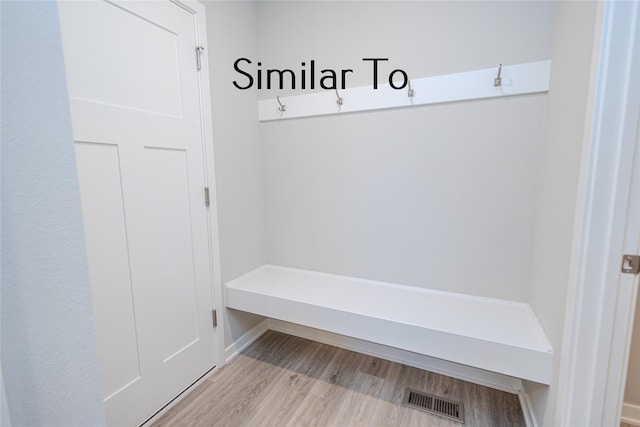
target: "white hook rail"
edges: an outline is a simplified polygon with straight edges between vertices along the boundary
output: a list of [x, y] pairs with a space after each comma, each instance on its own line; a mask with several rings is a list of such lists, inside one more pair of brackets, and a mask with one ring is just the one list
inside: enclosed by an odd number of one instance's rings
[[495, 86], [496, 74], [496, 67], [479, 70], [411, 80], [411, 95], [407, 97], [407, 91], [393, 89], [387, 84], [380, 84], [376, 90], [371, 86], [358, 87], [341, 90], [338, 98], [345, 101], [337, 106], [335, 91], [329, 91], [286, 97], [286, 111], [280, 111], [276, 99], [258, 100], [259, 120], [266, 121], [325, 115], [393, 108], [399, 108], [459, 101], [520, 95], [545, 92], [549, 91], [549, 83], [551, 60], [546, 60], [515, 65], [501, 66], [499, 73], [501, 85]]

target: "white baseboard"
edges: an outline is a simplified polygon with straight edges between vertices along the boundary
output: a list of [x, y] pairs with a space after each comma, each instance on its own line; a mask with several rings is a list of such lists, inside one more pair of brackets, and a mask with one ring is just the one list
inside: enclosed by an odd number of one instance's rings
[[518, 395], [526, 426], [529, 427], [538, 427], [539, 425], [529, 397], [524, 390], [520, 392], [519, 391]]
[[242, 351], [268, 330], [269, 319], [265, 319], [237, 339], [230, 345], [225, 349], [225, 353], [226, 363], [230, 362], [234, 358]]
[[640, 406], [627, 403], [623, 404], [621, 421], [636, 426], [640, 426]]
[[269, 318], [269, 329], [309, 339], [342, 348], [396, 362], [481, 385], [516, 394], [523, 391], [522, 381], [516, 378], [442, 360], [419, 354], [345, 336]]
[[239, 353], [268, 330], [272, 330], [300, 337], [392, 361], [444, 375], [518, 395], [527, 427], [538, 427], [529, 399], [526, 394], [521, 380], [511, 377], [410, 352], [374, 343], [274, 319], [265, 319], [226, 348], [227, 362], [231, 360]]

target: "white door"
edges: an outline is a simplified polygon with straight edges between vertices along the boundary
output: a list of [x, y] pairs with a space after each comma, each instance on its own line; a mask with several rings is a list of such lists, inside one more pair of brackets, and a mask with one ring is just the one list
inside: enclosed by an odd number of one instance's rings
[[212, 317], [212, 278], [207, 209], [204, 192], [206, 181], [200, 78], [196, 58], [198, 31], [195, 12], [173, 2], [61, 1], [59, 6], [73, 130], [78, 167], [107, 421], [110, 426], [133, 426], [143, 422], [215, 365]]

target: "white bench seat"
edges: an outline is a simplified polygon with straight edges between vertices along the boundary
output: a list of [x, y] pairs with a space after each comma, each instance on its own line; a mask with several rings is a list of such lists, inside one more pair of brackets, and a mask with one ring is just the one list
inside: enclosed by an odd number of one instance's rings
[[369, 341], [474, 367], [549, 385], [551, 377], [552, 349], [535, 315], [528, 304], [524, 303], [433, 290], [269, 265], [265, 265], [226, 284], [225, 289], [225, 302], [227, 307]]

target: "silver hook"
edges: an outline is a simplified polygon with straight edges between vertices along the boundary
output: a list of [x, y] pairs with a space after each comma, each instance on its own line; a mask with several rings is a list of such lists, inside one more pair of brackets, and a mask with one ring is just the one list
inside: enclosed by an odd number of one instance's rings
[[494, 80], [494, 87], [498, 87], [501, 86], [501, 76], [502, 64], [499, 64], [498, 72], [497, 76]]
[[407, 96], [411, 98], [412, 97], [414, 96], [414, 91], [411, 86], [411, 81], [409, 77], [408, 81], [408, 85], [409, 87]]
[[278, 107], [278, 111], [283, 112], [287, 111], [286, 110], [286, 105], [282, 104], [279, 98], [279, 96], [277, 96], [277, 101], [280, 106]]
[[337, 100], [336, 102], [338, 106], [339, 104], [339, 106], [343, 104], [343, 100], [339, 95], [337, 88], [335, 88], [336, 96], [337, 96]]

